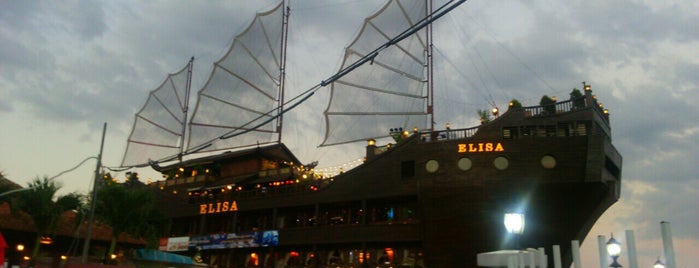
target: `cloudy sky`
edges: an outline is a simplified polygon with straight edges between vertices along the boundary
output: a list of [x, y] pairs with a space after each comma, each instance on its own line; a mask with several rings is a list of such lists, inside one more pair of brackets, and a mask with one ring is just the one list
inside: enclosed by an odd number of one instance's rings
[[[641, 267], [649, 267], [662, 252], [659, 221], [671, 221], [678, 267], [694, 267], [699, 261], [699, 182], [699, 128], [697, 124], [699, 89], [699, 3], [695, 1], [469, 1], [436, 23], [436, 51], [440, 72], [436, 76], [438, 110], [450, 112], [437, 118], [438, 126], [450, 122], [453, 128], [477, 125], [476, 109], [490, 109], [490, 102], [503, 107], [514, 97], [527, 105], [535, 105], [543, 93], [566, 98], [571, 89], [586, 81], [611, 114], [614, 144], [624, 157], [622, 196], [599, 220], [582, 246], [583, 267], [597, 267], [597, 236], [613, 234], [624, 242], [624, 230], [634, 230]], [[206, 80], [214, 62], [221, 57], [232, 41], [232, 37], [246, 27], [254, 13], [274, 6], [276, 1], [38, 1], [0, 0], [0, 172], [21, 185], [38, 176], [54, 176], [79, 164], [82, 160], [98, 154], [103, 123], [108, 123], [103, 159], [105, 166], [119, 166], [134, 115], [145, 102], [148, 92], [160, 84], [167, 74], [182, 68], [191, 56], [196, 57], [192, 87], [197, 91]], [[304, 91], [331, 75], [341, 62], [342, 48], [349, 44], [360, 27], [362, 19], [382, 5], [377, 0], [331, 1], [292, 1], [287, 88], [291, 95]], [[320, 167], [336, 166], [361, 157], [363, 144], [354, 149], [317, 149], [327, 90], [290, 114], [284, 132], [285, 143], [305, 162], [321, 160]], [[88, 192], [95, 161], [90, 159], [80, 167], [55, 179], [68, 191]], [[144, 168], [141, 178], [158, 175]], [[628, 263], [627, 257], [621, 256], [622, 265]]]

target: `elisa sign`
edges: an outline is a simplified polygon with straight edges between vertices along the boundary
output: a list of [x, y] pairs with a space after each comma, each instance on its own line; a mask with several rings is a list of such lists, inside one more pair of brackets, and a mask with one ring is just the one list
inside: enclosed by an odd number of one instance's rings
[[202, 214], [207, 214], [227, 212], [237, 211], [238, 210], [236, 201], [222, 201], [224, 202], [220, 202], [200, 204], [200, 209], [199, 213]]
[[504, 149], [501, 143], [493, 143], [486, 142], [482, 143], [476, 143], [458, 144], [458, 148], [457, 153], [469, 153], [492, 152], [503, 152]]

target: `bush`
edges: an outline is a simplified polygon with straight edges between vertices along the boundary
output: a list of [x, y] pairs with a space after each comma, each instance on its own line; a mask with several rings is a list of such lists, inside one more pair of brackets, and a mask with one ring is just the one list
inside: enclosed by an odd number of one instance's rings
[[585, 100], [581, 97], [583, 97], [583, 94], [577, 88], [573, 88], [573, 89], [570, 94], [570, 99], [573, 100], [573, 107], [576, 109], [581, 109], [585, 107]]
[[512, 108], [521, 108], [522, 106], [522, 104], [516, 99], [512, 99], [510, 102], [510, 103], [509, 107]]
[[545, 114], [555, 114], [556, 111], [555, 102], [553, 99], [546, 95], [545, 95], [541, 98], [540, 103], [540, 105], [543, 106], [543, 107]]

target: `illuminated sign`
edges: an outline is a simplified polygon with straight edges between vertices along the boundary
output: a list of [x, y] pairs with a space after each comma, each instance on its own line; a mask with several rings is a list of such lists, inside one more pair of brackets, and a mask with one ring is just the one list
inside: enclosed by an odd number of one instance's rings
[[221, 202], [209, 203], [204, 204], [200, 204], [200, 209], [199, 213], [202, 214], [223, 213], [222, 212], [236, 211], [238, 210], [236, 201], [225, 201]]
[[501, 143], [469, 143], [467, 144], [458, 144], [458, 153], [466, 153], [487, 152], [501, 152], [505, 151]]

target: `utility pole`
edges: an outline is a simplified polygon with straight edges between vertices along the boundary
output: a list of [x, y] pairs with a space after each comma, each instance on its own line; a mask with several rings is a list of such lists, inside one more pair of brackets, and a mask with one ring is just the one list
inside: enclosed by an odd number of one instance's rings
[[90, 203], [90, 208], [88, 224], [85, 239], [82, 255], [81, 262], [84, 264], [86, 264], [88, 260], [88, 253], [90, 245], [93, 224], [94, 218], [95, 204], [97, 196], [97, 185], [99, 181], [99, 171], [101, 166], [101, 162], [103, 150], [106, 131], [107, 123], [105, 122], [103, 126], [103, 130], [100, 149], [94, 174], [93, 184], [91, 198]]

